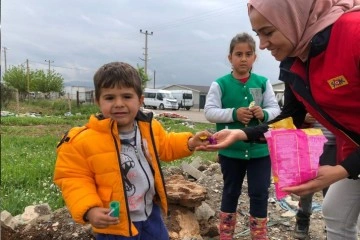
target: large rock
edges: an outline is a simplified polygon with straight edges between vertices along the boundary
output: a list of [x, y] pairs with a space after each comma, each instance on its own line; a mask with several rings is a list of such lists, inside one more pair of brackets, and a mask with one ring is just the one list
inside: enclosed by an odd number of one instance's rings
[[207, 195], [206, 189], [197, 183], [186, 180], [182, 175], [170, 175], [165, 179], [169, 205], [169, 215], [164, 219], [168, 229], [171, 240], [182, 240], [186, 239], [199, 240], [203, 240], [202, 236], [217, 236], [217, 231], [214, 233], [213, 229], [217, 229], [213, 222], [209, 221], [215, 214], [213, 210], [204, 202]]
[[170, 176], [165, 180], [168, 197], [168, 202], [171, 204], [177, 204], [186, 207], [192, 208], [200, 206], [203, 200], [205, 200], [207, 192], [205, 188], [193, 182], [187, 180], [181, 175], [174, 175]]

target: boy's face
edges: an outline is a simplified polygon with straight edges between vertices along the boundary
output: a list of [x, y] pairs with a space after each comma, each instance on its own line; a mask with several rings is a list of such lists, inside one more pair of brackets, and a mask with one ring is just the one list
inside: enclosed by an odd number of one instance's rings
[[133, 88], [119, 87], [113, 88], [101, 88], [99, 100], [97, 102], [98, 105], [105, 118], [110, 118], [117, 121], [119, 131], [122, 132], [131, 131], [133, 128], [133, 123], [139, 109], [143, 103], [143, 96], [140, 97], [140, 99]]

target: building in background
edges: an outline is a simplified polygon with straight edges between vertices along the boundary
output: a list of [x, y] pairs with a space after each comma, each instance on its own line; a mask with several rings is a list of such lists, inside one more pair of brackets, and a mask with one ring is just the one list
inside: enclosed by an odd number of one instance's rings
[[70, 99], [76, 101], [80, 103], [94, 103], [94, 90], [86, 87], [80, 86], [65, 86], [64, 88], [65, 98]]
[[[208, 93], [210, 86], [187, 85], [176, 84], [172, 85], [169, 85], [161, 88], [161, 89], [168, 90], [191, 90], [193, 93], [193, 97], [194, 109], [204, 109], [206, 98], [206, 96]], [[276, 98], [280, 106], [281, 107], [282, 107], [284, 99], [284, 84], [283, 82], [279, 82], [272, 85], [276, 96]]]
[[193, 93], [193, 104], [194, 104], [193, 108], [196, 109], [204, 109], [206, 98], [206, 96], [209, 90], [210, 86], [206, 86], [190, 85], [178, 85], [174, 84], [176, 85], [170, 85], [162, 88], [162, 89], [167, 90], [191, 90]]
[[279, 83], [273, 84], [272, 86], [275, 93], [276, 100], [277, 100], [280, 107], [281, 109], [284, 103], [284, 91], [285, 87], [283, 82], [281, 82]]

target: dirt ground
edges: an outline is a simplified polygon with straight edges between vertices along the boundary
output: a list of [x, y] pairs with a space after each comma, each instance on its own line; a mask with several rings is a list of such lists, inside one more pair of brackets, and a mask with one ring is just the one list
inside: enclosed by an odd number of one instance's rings
[[[54, 211], [50, 216], [42, 219], [38, 219], [31, 224], [19, 229], [15, 232], [3, 227], [1, 233], [1, 240], [15, 240], [30, 239], [43, 240], [56, 239], [61, 240], [66, 239], [81, 240], [85, 240], [95, 239], [90, 230], [89, 226], [85, 227], [74, 223], [65, 208]], [[269, 225], [268, 229], [270, 239], [275, 240], [286, 240], [293, 239], [292, 235], [295, 222], [292, 211], [287, 210], [281, 207], [279, 202], [275, 201], [273, 184], [270, 189], [270, 196], [268, 208]], [[218, 213], [220, 206], [222, 183], [220, 169], [216, 163], [211, 165], [204, 165], [200, 168], [208, 178], [196, 182], [207, 189], [207, 195], [206, 202], [216, 213], [215, 217], [209, 221], [218, 222]], [[250, 239], [248, 229], [249, 200], [247, 196], [247, 185], [245, 181], [243, 188], [242, 194], [239, 200], [237, 225], [234, 239]], [[324, 225], [321, 211], [315, 211], [311, 217], [310, 235], [309, 239], [318, 240], [325, 240]], [[181, 173], [190, 180], [196, 181], [189, 176], [183, 173], [180, 167], [172, 167], [164, 169], [164, 176]], [[321, 205], [322, 197], [321, 193], [316, 193], [313, 199], [315, 203]], [[217, 240], [219, 236], [201, 236], [205, 240]], [[174, 228], [171, 222], [167, 224], [169, 228]], [[283, 217], [282, 214], [289, 214], [289, 217]]]

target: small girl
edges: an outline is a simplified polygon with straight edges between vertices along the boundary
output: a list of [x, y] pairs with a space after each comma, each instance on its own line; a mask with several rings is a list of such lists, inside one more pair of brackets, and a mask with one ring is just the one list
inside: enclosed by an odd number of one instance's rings
[[[237, 35], [231, 40], [228, 58], [232, 66], [232, 72], [218, 79], [212, 83], [206, 100], [205, 109], [205, 117], [211, 122], [216, 123], [217, 131], [227, 128], [230, 129], [239, 129], [249, 126], [255, 126], [262, 122], [266, 122], [275, 118], [280, 112], [280, 108], [275, 97], [272, 86], [269, 79], [251, 72], [253, 64], [256, 59], [255, 49], [256, 45], [254, 40], [248, 33], [242, 33]], [[267, 219], [268, 189], [270, 184], [271, 172], [271, 164], [267, 144], [238, 141], [226, 148], [219, 151], [218, 155], [224, 182], [220, 213], [220, 240], [232, 239], [234, 233], [236, 222], [236, 210], [245, 175], [247, 176], [248, 188], [248, 194], [250, 198], [250, 224], [251, 236], [253, 240], [268, 240], [266, 227]]]

